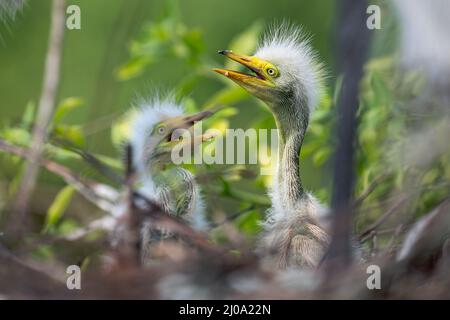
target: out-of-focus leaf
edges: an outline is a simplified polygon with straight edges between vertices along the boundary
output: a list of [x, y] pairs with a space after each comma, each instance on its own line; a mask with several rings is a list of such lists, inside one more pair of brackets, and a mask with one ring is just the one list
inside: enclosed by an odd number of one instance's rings
[[434, 182], [438, 177], [439, 175], [439, 170], [436, 168], [434, 168], [430, 170], [423, 176], [422, 181], [425, 184], [430, 184]]
[[133, 58], [129, 61], [130, 65], [137, 63], [141, 60], [146, 60], [150, 63], [152, 63], [160, 57], [167, 53], [168, 53], [168, 47], [166, 43], [165, 44], [165, 39], [156, 39], [152, 36], [153, 37], [142, 42], [136, 41], [132, 42], [130, 49]]
[[72, 186], [67, 186], [60, 190], [56, 196], [53, 202], [49, 208], [47, 212], [45, 224], [42, 232], [49, 232], [57, 223], [61, 218], [69, 205], [75, 190]]
[[186, 97], [188, 98], [183, 99], [183, 103], [184, 109], [187, 114], [198, 112], [199, 110], [195, 100], [190, 97]]
[[22, 117], [21, 124], [23, 128], [28, 129], [26, 128], [31, 129], [31, 127], [34, 121], [35, 115], [35, 106], [34, 102], [30, 101], [26, 105], [24, 113]]
[[235, 108], [231, 107], [229, 107], [225, 108], [219, 109], [221, 110], [216, 113], [222, 117], [230, 117], [235, 115], [238, 114], [239, 111]]
[[261, 226], [260, 221], [262, 220], [262, 216], [261, 215], [258, 211], [254, 210], [246, 213], [240, 216], [235, 220], [235, 224], [239, 230], [243, 232], [248, 235], [254, 235], [261, 231]]
[[367, 63], [365, 67], [368, 71], [372, 71], [376, 70], [379, 71], [383, 71], [388, 69], [392, 67], [394, 60], [392, 56], [383, 56], [385, 57], [376, 58], [372, 59]]
[[94, 154], [94, 156], [98, 159], [104, 164], [110, 167], [118, 170], [123, 171], [123, 165], [120, 159], [110, 157], [102, 155], [98, 155]]
[[314, 154], [313, 161], [314, 165], [318, 166], [319, 167], [325, 163], [331, 154], [331, 149], [327, 147], [323, 147]]
[[82, 158], [80, 155], [70, 150], [65, 149], [61, 147], [49, 144], [47, 145], [46, 146], [46, 153], [52, 158], [62, 162], [69, 160], [81, 160]]
[[61, 235], [66, 235], [70, 234], [75, 230], [81, 227], [81, 225], [76, 221], [72, 219], [65, 219], [58, 225], [57, 230], [58, 234]]
[[78, 147], [84, 147], [85, 143], [85, 135], [84, 135], [82, 127], [77, 125], [64, 125], [60, 124], [60, 125], [55, 126], [54, 131], [55, 137], [64, 141], [68, 141], [72, 143], [74, 145]]
[[149, 65], [152, 61], [153, 60], [147, 57], [138, 57], [140, 58], [135, 58], [126, 63], [120, 67], [116, 70], [116, 78], [121, 81], [123, 81], [128, 80], [141, 74], [147, 65]]
[[321, 101], [319, 105], [314, 111], [311, 116], [311, 123], [323, 121], [331, 115], [330, 108], [332, 104], [330, 96], [326, 94], [324, 94], [321, 99]]
[[316, 139], [311, 140], [313, 141], [309, 141], [302, 146], [301, 152], [302, 156], [308, 156], [312, 154], [314, 152], [321, 147], [320, 140]]
[[31, 140], [31, 136], [30, 131], [22, 128], [14, 127], [12, 128], [8, 128], [4, 130], [3, 129], [2, 135], [3, 139], [7, 140], [10, 143], [16, 145], [24, 146], [28, 146], [30, 144]]
[[182, 40], [185, 45], [188, 49], [189, 57], [189, 61], [194, 63], [198, 61], [198, 57], [203, 53], [205, 49], [205, 45], [203, 41], [203, 36], [200, 30], [196, 29], [194, 29], [187, 32], [182, 36]]
[[82, 98], [78, 97], [68, 97], [60, 102], [55, 112], [53, 119], [54, 123], [58, 123], [68, 114], [73, 110], [83, 105], [84, 102]]
[[320, 202], [323, 203], [327, 203], [329, 202], [330, 194], [329, 190], [328, 190], [325, 188], [321, 188], [315, 192], [315, 195]]
[[130, 111], [121, 117], [117, 120], [115, 122], [112, 126], [111, 131], [111, 138], [114, 145], [119, 148], [122, 148], [125, 142], [129, 140], [131, 133], [130, 123], [131, 123], [136, 115], [136, 112]]
[[381, 105], [385, 105], [389, 104], [391, 99], [388, 87], [387, 88], [386, 84], [382, 78], [377, 72], [373, 72], [372, 74], [371, 81], [372, 88], [374, 91], [374, 95], [376, 103]]
[[309, 130], [311, 133], [317, 136], [324, 136], [324, 135], [326, 132], [327, 128], [325, 126], [318, 123], [316, 123], [310, 127]]
[[8, 192], [9, 196], [14, 197], [12, 196], [16, 195], [20, 185], [25, 168], [25, 163], [23, 163], [20, 165], [20, 169], [18, 171], [15, 175], [13, 179], [9, 184], [8, 188]]
[[84, 258], [81, 264], [80, 268], [82, 272], [85, 272], [90, 264], [91, 261], [89, 256], [88, 256]]
[[53, 258], [54, 255], [53, 248], [51, 245], [39, 245], [35, 250], [31, 252], [31, 254], [33, 258], [42, 260], [47, 261]]
[[223, 135], [224, 135], [226, 131], [229, 127], [229, 121], [225, 119], [218, 119], [210, 124], [210, 127], [213, 128], [218, 131]]

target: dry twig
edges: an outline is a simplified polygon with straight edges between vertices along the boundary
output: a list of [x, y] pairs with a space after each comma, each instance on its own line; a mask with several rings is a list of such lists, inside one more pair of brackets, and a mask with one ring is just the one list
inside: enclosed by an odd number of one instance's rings
[[47, 136], [47, 130], [53, 114], [60, 77], [60, 67], [62, 54], [65, 16], [65, 4], [64, 0], [54, 0], [52, 8], [52, 20], [50, 32], [49, 43], [46, 59], [43, 85], [35, 127], [34, 127], [30, 154], [27, 166], [15, 199], [13, 206], [13, 213], [8, 228], [10, 233], [18, 238], [28, 211], [28, 206], [35, 187], [39, 169], [40, 160], [42, 156], [44, 144]]

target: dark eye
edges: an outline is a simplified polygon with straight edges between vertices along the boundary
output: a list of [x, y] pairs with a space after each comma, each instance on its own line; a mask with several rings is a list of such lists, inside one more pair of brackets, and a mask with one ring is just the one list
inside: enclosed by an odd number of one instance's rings
[[273, 68], [268, 68], [267, 71], [268, 75], [273, 76], [277, 73], [276, 72]]

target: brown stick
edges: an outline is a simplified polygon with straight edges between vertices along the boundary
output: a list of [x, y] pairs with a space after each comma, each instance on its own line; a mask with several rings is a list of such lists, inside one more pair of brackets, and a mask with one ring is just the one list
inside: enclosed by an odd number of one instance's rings
[[398, 208], [406, 202], [409, 198], [409, 196], [403, 196], [388, 210], [376, 221], [369, 227], [361, 233], [358, 237], [360, 241], [365, 238], [373, 231], [386, 221], [392, 214], [396, 213]]
[[384, 173], [374, 179], [370, 184], [359, 196], [354, 202], [353, 206], [355, 208], [359, 207], [372, 192], [377, 188], [379, 184], [386, 180], [392, 174], [388, 173]]
[[205, 252], [222, 255], [226, 254], [226, 250], [208, 241], [207, 235], [194, 229], [178, 218], [171, 215], [166, 212], [157, 204], [135, 193], [135, 196], [139, 196], [142, 200], [146, 202], [148, 209], [141, 209], [133, 206], [133, 211], [140, 221], [146, 218], [150, 219], [155, 226], [169, 230], [174, 233], [175, 233], [189, 243]]
[[[93, 181], [83, 178], [83, 179], [66, 167], [51, 160], [41, 158], [38, 165], [42, 166], [59, 177], [63, 178], [66, 183], [73, 186], [76, 190], [88, 200], [104, 211], [110, 211], [112, 204], [108, 200], [101, 197], [94, 190], [99, 184]], [[0, 139], [0, 151], [6, 152], [29, 160], [31, 156], [31, 150], [12, 145]]]
[[60, 67], [64, 30], [65, 4], [64, 0], [54, 0], [52, 8], [52, 19], [50, 32], [49, 43], [46, 59], [43, 85], [36, 122], [33, 132], [33, 136], [31, 146], [31, 151], [26, 170], [17, 193], [15, 201], [13, 205], [13, 212], [8, 229], [9, 232], [18, 236], [21, 228], [26, 217], [29, 203], [35, 187], [39, 171], [39, 164], [43, 152], [43, 148], [47, 135], [47, 129], [51, 120], [55, 105], [56, 96], [59, 84], [60, 74]]

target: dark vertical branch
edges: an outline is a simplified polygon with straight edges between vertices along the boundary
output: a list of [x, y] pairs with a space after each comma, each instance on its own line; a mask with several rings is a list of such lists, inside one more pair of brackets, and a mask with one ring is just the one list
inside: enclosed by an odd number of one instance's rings
[[48, 48], [46, 58], [43, 84], [37, 117], [33, 132], [30, 155], [27, 162], [27, 166], [15, 199], [13, 206], [11, 221], [8, 227], [9, 233], [17, 236], [26, 218], [29, 203], [35, 187], [39, 171], [39, 166], [43, 151], [43, 147], [47, 137], [47, 130], [53, 114], [60, 76], [60, 68], [63, 44], [65, 8], [64, 4], [64, 0], [53, 0], [51, 16], [52, 18], [49, 36]]
[[351, 199], [353, 191], [354, 173], [354, 159], [357, 122], [356, 114], [359, 102], [358, 96], [360, 80], [363, 74], [363, 68], [369, 46], [369, 31], [366, 25], [367, 13], [366, 15], [367, 4], [366, 0], [341, 0], [338, 30], [338, 64], [339, 71], [343, 76], [343, 82], [338, 102], [337, 145], [334, 160], [333, 192], [332, 199], [333, 222], [332, 229], [332, 240], [326, 260], [327, 264], [332, 266], [333, 272], [341, 270], [351, 263], [351, 244], [350, 240], [352, 229], [352, 216]]

